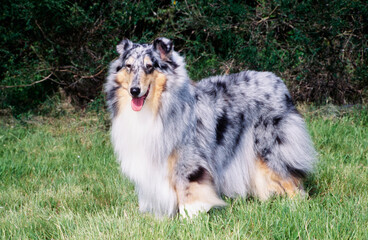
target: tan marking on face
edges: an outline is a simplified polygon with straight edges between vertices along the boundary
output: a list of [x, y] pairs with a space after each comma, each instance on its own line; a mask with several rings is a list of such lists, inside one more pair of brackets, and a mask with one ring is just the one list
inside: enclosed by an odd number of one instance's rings
[[151, 74], [145, 75], [144, 79], [141, 81], [149, 85], [151, 82], [150, 92], [148, 97], [146, 100], [146, 102], [152, 110], [155, 115], [157, 115], [160, 106], [161, 100], [161, 96], [165, 89], [167, 79], [165, 75], [157, 71], [155, 71]]
[[282, 195], [286, 195], [292, 198], [299, 194], [300, 195], [304, 195], [304, 191], [302, 187], [300, 179], [294, 177], [284, 178], [282, 177], [271, 169], [268, 166], [261, 158], [256, 159], [255, 173], [253, 179], [253, 185], [254, 189], [253, 190], [254, 194], [258, 196], [262, 200], [266, 200], [274, 194]]
[[131, 98], [129, 94], [126, 89], [122, 88], [119, 88], [116, 93], [117, 93], [118, 103], [118, 114], [122, 112], [125, 107], [127, 107], [131, 100]]
[[127, 90], [128, 90], [129, 87], [133, 78], [133, 74], [124, 69], [121, 69], [117, 74], [116, 78], [116, 82], [122, 87]]
[[146, 56], [144, 58], [144, 62], [143, 60], [145, 67], [147, 64], [151, 64], [152, 66], [152, 62], [150, 57]]
[[[123, 87], [123, 88], [128, 89], [133, 79], [134, 74], [126, 68], [122, 68], [117, 74], [116, 80], [115, 81]], [[133, 64], [134, 60], [131, 56], [126, 62], [125, 64]]]
[[131, 99], [131, 97], [129, 93], [129, 87], [133, 77], [132, 74], [125, 69], [123, 69], [118, 72], [116, 77], [115, 82], [121, 86], [116, 92], [118, 101], [118, 114], [130, 103]]
[[[146, 74], [142, 69], [141, 73], [140, 78], [139, 76], [141, 88], [143, 88], [142, 90], [146, 91], [152, 82], [154, 82], [156, 77], [154, 72], [150, 74]], [[146, 66], [148, 64], [152, 64], [151, 59], [147, 56], [145, 56], [144, 61], [144, 66]]]

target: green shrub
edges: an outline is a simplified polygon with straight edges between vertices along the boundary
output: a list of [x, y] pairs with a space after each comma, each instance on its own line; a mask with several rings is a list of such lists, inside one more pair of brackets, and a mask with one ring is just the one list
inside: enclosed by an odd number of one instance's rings
[[0, 85], [6, 86], [31, 84], [36, 81], [45, 80], [30, 87], [0, 89], [1, 108], [12, 108], [16, 111], [23, 111], [35, 107], [60, 87], [70, 96], [75, 104], [84, 107], [100, 94], [109, 62], [116, 57], [115, 46], [124, 37], [141, 42], [150, 42], [158, 36], [165, 36], [174, 40], [175, 48], [186, 55], [190, 76], [195, 80], [215, 74], [221, 74], [250, 69], [272, 71], [282, 76], [288, 84], [295, 100], [320, 103], [328, 101], [336, 103], [357, 102], [366, 102], [368, 95], [367, 87], [368, 69], [368, 5], [363, 0], [309, 1], [296, 2], [288, 0], [276, 1], [193, 1], [159, 1], [145, 0], [134, 2], [117, 0], [103, 1], [85, 1], [47, 0], [37, 1], [15, 0], [3, 0], [0, 9]]

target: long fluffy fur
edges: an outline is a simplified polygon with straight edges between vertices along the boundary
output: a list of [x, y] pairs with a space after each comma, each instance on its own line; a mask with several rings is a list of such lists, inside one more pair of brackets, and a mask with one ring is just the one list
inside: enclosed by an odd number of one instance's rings
[[[172, 42], [165, 38], [159, 38], [152, 44], [138, 44], [125, 40], [117, 46], [120, 57], [111, 63], [105, 87], [108, 106], [111, 112], [112, 122], [111, 134], [113, 146], [122, 170], [135, 184], [141, 212], [151, 212], [158, 216], [174, 216], [179, 210], [181, 214], [195, 215], [200, 211], [207, 211], [212, 207], [225, 205], [219, 196], [223, 194], [231, 197], [253, 195], [266, 199], [273, 194], [285, 194], [292, 196], [296, 193], [303, 193], [301, 179], [312, 170], [316, 159], [316, 154], [303, 120], [292, 102], [291, 97], [283, 81], [272, 73], [249, 71], [223, 76], [210, 77], [195, 84], [188, 78], [183, 57], [173, 50]], [[130, 106], [131, 96], [128, 91], [134, 84], [143, 90], [147, 89], [148, 96], [142, 109], [136, 113]], [[152, 92], [158, 81], [154, 79], [147, 83], [142, 80], [160, 74], [165, 78], [161, 93]], [[159, 95], [158, 108], [154, 109], [154, 94]], [[126, 77], [122, 79], [118, 75], [124, 73]]]

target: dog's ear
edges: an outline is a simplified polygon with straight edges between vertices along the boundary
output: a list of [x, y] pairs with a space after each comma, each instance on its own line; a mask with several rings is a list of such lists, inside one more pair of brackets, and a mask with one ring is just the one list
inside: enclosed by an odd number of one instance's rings
[[119, 43], [116, 47], [117, 52], [121, 55], [126, 51], [130, 49], [131, 47], [132, 49], [133, 44], [129, 39], [125, 39]]
[[153, 45], [153, 50], [157, 52], [162, 60], [167, 61], [171, 56], [173, 48], [173, 42], [166, 38], [162, 37], [154, 40]]

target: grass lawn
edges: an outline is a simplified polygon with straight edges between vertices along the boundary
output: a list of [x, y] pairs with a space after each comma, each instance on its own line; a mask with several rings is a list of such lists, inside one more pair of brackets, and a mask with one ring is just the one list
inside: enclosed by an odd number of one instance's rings
[[275, 198], [266, 202], [260, 202], [255, 199], [225, 199], [228, 204], [225, 208], [212, 210], [192, 220], [187, 220], [178, 218], [157, 220], [150, 215], [141, 215], [138, 211], [138, 203], [132, 184], [120, 174], [109, 140], [107, 113], [66, 114], [60, 117], [50, 117], [34, 116], [19, 120], [8, 117], [0, 117], [0, 239], [7, 239], [368, 239], [368, 107], [360, 107], [352, 109], [327, 106], [313, 109], [309, 107], [304, 111], [313, 140], [318, 151], [320, 160], [315, 174], [307, 179], [306, 186], [309, 192], [309, 198], [302, 200], [291, 200], [283, 198]]

